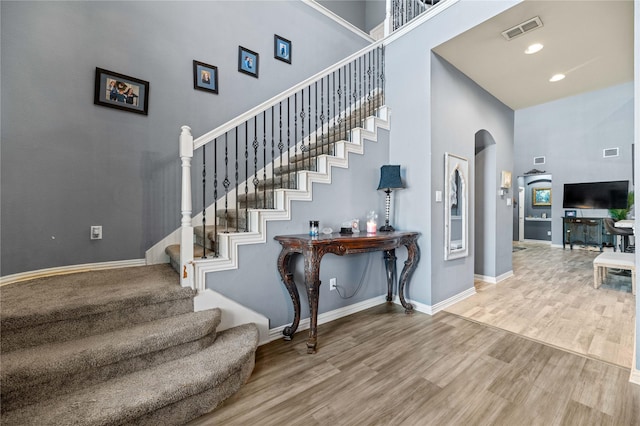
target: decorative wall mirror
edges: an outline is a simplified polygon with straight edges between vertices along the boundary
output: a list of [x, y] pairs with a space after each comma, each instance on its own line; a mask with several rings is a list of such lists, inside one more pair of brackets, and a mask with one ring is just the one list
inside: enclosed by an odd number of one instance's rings
[[449, 153], [445, 153], [445, 195], [444, 199], [445, 215], [445, 260], [450, 260], [468, 256], [468, 198], [469, 185], [468, 162], [466, 158], [454, 155]]

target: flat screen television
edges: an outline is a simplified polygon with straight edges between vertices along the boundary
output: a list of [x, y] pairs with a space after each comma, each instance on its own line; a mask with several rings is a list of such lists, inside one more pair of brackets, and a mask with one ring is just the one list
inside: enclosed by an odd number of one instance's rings
[[628, 192], [629, 180], [621, 181], [598, 182], [582, 183], [572, 183], [564, 185], [563, 204], [563, 208], [598, 209], [626, 209], [628, 206]]

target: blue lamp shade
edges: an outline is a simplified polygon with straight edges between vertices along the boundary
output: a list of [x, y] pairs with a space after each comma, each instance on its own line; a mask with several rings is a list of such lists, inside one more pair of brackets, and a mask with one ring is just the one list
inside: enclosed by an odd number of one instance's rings
[[400, 165], [381, 165], [380, 181], [377, 189], [379, 190], [404, 188], [400, 173]]

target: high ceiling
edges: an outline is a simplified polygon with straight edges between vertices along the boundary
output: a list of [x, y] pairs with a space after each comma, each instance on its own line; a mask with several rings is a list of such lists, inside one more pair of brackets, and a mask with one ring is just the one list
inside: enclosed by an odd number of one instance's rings
[[[553, 1], [527, 0], [439, 46], [433, 50], [506, 105], [515, 110], [586, 92], [604, 88], [633, 80], [633, 0], [587, 0]], [[508, 41], [502, 36], [502, 32], [537, 16], [542, 22], [543, 26]], [[540, 43], [545, 46], [540, 52], [530, 55], [524, 54], [525, 48], [534, 43]], [[553, 83], [549, 82], [549, 78], [556, 73], [566, 73], [566, 79]]]

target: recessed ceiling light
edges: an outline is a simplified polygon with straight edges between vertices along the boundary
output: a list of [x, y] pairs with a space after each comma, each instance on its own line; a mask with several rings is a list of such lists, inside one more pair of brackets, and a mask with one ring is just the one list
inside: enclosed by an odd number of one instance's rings
[[527, 49], [523, 52], [526, 54], [533, 54], [538, 52], [543, 49], [544, 46], [542, 44], [538, 43], [535, 43], [527, 47]]
[[549, 80], [551, 82], [556, 82], [562, 80], [566, 77], [565, 74], [560, 73], [552, 76]]

